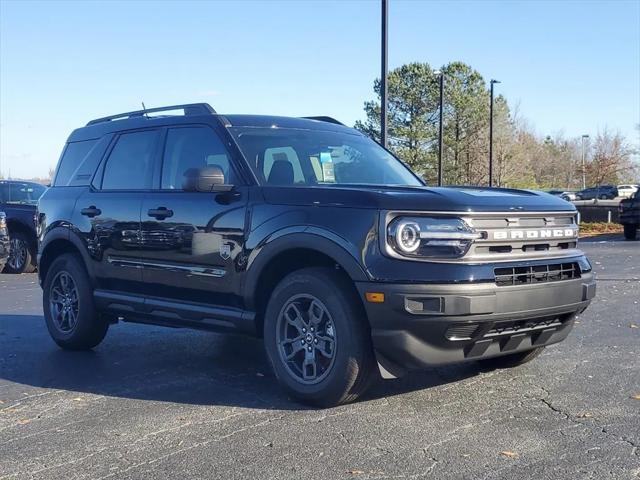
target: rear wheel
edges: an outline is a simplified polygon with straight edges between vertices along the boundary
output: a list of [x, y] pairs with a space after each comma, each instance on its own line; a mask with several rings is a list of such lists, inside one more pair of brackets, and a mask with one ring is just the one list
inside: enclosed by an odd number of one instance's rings
[[94, 306], [93, 292], [90, 286], [90, 280], [81, 261], [77, 256], [70, 254], [64, 254], [54, 261], [48, 271], [43, 286], [43, 306], [45, 319], [48, 330], [54, 341], [62, 348], [73, 350], [85, 350], [93, 348], [102, 341], [108, 331], [108, 323], [99, 317]]
[[284, 389], [293, 397], [303, 402], [325, 407], [341, 404], [353, 401], [363, 393], [374, 378], [375, 364], [368, 325], [362, 308], [351, 284], [338, 272], [325, 268], [308, 268], [293, 273], [284, 278], [275, 289], [266, 308], [264, 330], [265, 347], [275, 374]]
[[637, 238], [637, 232], [639, 225], [635, 224], [624, 224], [623, 226], [625, 239], [630, 240], [636, 240]]
[[10, 247], [9, 256], [4, 271], [10, 273], [18, 274], [35, 272], [35, 267], [34, 257], [29, 240], [25, 234], [21, 232], [10, 233]]
[[542, 353], [545, 347], [539, 347], [534, 349], [522, 352], [515, 353], [497, 357], [481, 360], [478, 361], [484, 368], [493, 369], [512, 368], [529, 362], [534, 359]]

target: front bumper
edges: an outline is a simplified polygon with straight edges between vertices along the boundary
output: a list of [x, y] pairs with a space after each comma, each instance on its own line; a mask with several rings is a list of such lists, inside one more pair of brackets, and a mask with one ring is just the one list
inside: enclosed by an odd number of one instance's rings
[[4, 238], [0, 237], [0, 270], [3, 268], [6, 263], [9, 256], [9, 249], [10, 247], [8, 238]]
[[379, 364], [391, 376], [400, 376], [407, 370], [420, 369], [431, 366], [475, 360], [514, 353], [559, 342], [566, 338], [573, 326], [575, 315], [584, 311], [595, 294], [595, 279], [593, 273], [588, 272], [575, 279], [534, 284], [498, 286], [494, 283], [440, 284], [394, 284], [370, 282], [359, 282], [357, 286], [363, 300], [366, 292], [383, 292], [386, 300], [382, 303], [364, 303], [370, 324], [373, 344]]

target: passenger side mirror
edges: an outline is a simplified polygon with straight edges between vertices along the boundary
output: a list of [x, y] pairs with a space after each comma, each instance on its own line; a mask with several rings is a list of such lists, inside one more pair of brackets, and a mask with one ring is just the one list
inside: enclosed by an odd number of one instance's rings
[[183, 190], [193, 192], [227, 192], [233, 189], [233, 185], [225, 184], [225, 180], [223, 170], [218, 166], [209, 166], [201, 169], [193, 168], [187, 170], [184, 175]]

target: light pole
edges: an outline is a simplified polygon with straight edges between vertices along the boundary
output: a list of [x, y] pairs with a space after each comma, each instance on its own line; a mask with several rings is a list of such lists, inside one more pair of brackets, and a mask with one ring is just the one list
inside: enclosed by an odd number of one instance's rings
[[380, 119], [381, 125], [380, 140], [383, 147], [387, 148], [387, 104], [388, 88], [387, 83], [388, 59], [388, 40], [387, 35], [388, 19], [388, 0], [381, 0], [381, 86], [381, 115]]
[[444, 71], [436, 71], [435, 74], [439, 75], [439, 134], [438, 157], [438, 178], [437, 185], [442, 187], [443, 181], [443, 171], [442, 167], [443, 159], [443, 110], [444, 88]]
[[583, 191], [586, 187], [586, 179], [585, 158], [585, 140], [589, 138], [589, 135], [585, 134], [583, 134], [581, 138], [582, 148], [581, 162], [582, 172], [582, 185]]
[[494, 79], [490, 79], [490, 111], [489, 146], [489, 187], [493, 187], [493, 116], [494, 94], [494, 84], [502, 82]]

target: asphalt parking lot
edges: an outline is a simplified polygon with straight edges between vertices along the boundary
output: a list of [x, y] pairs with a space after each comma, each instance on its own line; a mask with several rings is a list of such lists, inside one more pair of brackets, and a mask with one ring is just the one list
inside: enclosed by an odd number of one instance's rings
[[550, 348], [535, 361], [518, 369], [483, 372], [473, 364], [436, 369], [381, 383], [360, 403], [327, 410], [312, 410], [286, 399], [267, 367], [261, 343], [253, 339], [129, 324], [113, 326], [104, 342], [92, 352], [63, 352], [48, 338], [42, 314], [41, 292], [35, 275], [0, 275], [0, 478], [78, 479], [83, 478], [352, 478], [364, 479], [381, 478], [547, 478], [640, 479], [640, 242], [624, 242], [617, 236], [582, 242], [600, 279], [597, 298], [566, 342]]

